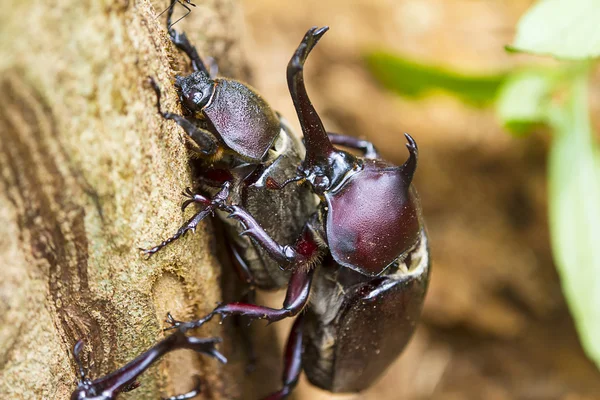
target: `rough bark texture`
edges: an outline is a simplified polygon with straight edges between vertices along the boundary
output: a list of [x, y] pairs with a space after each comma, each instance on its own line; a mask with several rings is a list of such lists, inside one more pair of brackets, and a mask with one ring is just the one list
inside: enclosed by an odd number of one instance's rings
[[[85, 340], [84, 364], [88, 364], [93, 378], [119, 367], [162, 337], [163, 319], [168, 309], [181, 318], [208, 312], [221, 297], [218, 282], [219, 270], [207, 226], [146, 262], [137, 248], [151, 246], [175, 230], [188, 217], [179, 210], [181, 188], [191, 184], [187, 153], [181, 130], [159, 118], [154, 107], [155, 96], [147, 84], [147, 77], [153, 75], [165, 93], [164, 108], [179, 110], [171, 78], [186, 68], [184, 57], [170, 44], [163, 21], [155, 16], [169, 4], [165, 1], [92, 1], [68, 0], [27, 2], [4, 0], [0, 7], [0, 252], [0, 397], [9, 399], [64, 399], [74, 390], [75, 369], [70, 352], [77, 339]], [[202, 53], [217, 57], [221, 68], [239, 77], [239, 52], [234, 48], [240, 33], [240, 17], [235, 0], [200, 3], [183, 25]], [[131, 399], [159, 398], [160, 394], [184, 391], [191, 387], [195, 373], [204, 378], [204, 398], [226, 398], [223, 371], [216, 362], [189, 352], [177, 352], [142, 376], [141, 387], [126, 396]], [[217, 325], [196, 332], [202, 336], [220, 335]]]

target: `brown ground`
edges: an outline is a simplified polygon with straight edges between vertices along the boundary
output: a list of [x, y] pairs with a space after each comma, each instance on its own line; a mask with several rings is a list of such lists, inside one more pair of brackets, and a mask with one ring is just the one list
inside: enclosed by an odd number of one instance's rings
[[[600, 398], [600, 373], [584, 355], [563, 298], [552, 260], [547, 222], [545, 168], [548, 135], [542, 131], [525, 139], [514, 139], [500, 129], [492, 110], [473, 109], [442, 95], [414, 102], [386, 93], [368, 76], [360, 57], [365, 49], [386, 48], [426, 61], [440, 63], [468, 71], [489, 72], [536, 60], [528, 57], [505, 54], [502, 46], [511, 40], [517, 20], [532, 1], [417, 0], [388, 1], [306, 0], [298, 3], [269, 0], [244, 0], [248, 34], [246, 47], [254, 84], [276, 108], [296, 125], [295, 116], [285, 83], [285, 65], [308, 26], [329, 25], [331, 30], [320, 43], [307, 65], [308, 90], [328, 129], [368, 138], [380, 148], [385, 157], [399, 163], [406, 158], [402, 134], [409, 131], [420, 144], [421, 155], [416, 184], [420, 191], [431, 238], [434, 268], [421, 326], [405, 353], [376, 385], [362, 395], [332, 396], [302, 382], [295, 399], [587, 399]], [[284, 341], [286, 326], [279, 325], [278, 337]], [[279, 372], [268, 382], [263, 387], [276, 385]], [[272, 354], [261, 361], [261, 366], [273, 362]]]

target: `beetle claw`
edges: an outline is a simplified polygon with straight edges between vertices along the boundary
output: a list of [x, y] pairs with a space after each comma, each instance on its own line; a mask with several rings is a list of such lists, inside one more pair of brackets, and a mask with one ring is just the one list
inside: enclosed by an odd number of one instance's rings
[[182, 212], [185, 211], [190, 204], [194, 203], [194, 201], [193, 199], [189, 199], [189, 200], [184, 201], [181, 206], [181, 210]]
[[243, 231], [238, 235], [241, 236], [245, 236], [251, 234], [252, 229], [251, 231], [251, 229], [248, 229]]
[[146, 260], [149, 260], [152, 256], [152, 255], [156, 253], [156, 248], [146, 249], [139, 247], [138, 246], [138, 250], [139, 250], [146, 256]]

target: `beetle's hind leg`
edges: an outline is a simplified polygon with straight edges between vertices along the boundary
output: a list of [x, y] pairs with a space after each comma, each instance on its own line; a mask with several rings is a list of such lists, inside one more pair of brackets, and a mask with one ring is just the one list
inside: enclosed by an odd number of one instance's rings
[[279, 400], [287, 398], [298, 383], [299, 377], [302, 370], [302, 362], [304, 317], [301, 313], [297, 318], [293, 326], [287, 341], [284, 359], [284, 368], [282, 378], [283, 387], [279, 390], [267, 396], [262, 400]]

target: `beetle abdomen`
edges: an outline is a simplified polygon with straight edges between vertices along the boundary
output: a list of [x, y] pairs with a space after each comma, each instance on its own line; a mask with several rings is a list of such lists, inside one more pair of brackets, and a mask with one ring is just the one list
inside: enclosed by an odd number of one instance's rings
[[[410, 253], [409, 266], [401, 266], [397, 272], [346, 287], [343, 295], [324, 297], [315, 295], [323, 304], [311, 304], [306, 316], [305, 337], [305, 349], [303, 359], [303, 366], [308, 378], [314, 385], [332, 392], [359, 392], [371, 386], [384, 371], [396, 358], [404, 348], [413, 333], [419, 318], [429, 279], [429, 256], [425, 231], [421, 231], [421, 238], [417, 246]], [[326, 276], [328, 272], [322, 271], [323, 286], [331, 277]], [[316, 290], [319, 284], [315, 282]]]
[[210, 101], [202, 110], [224, 142], [227, 146], [247, 159], [254, 161], [261, 161], [280, 131], [279, 119], [276, 114], [260, 95], [250, 87], [238, 81], [226, 79], [217, 79], [214, 94]]

